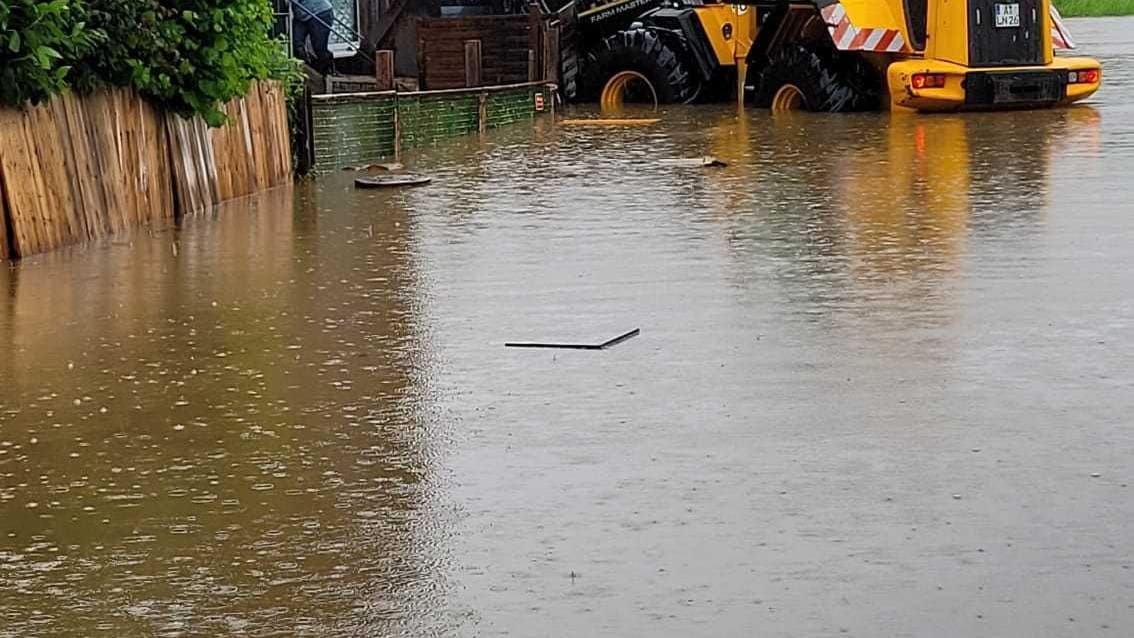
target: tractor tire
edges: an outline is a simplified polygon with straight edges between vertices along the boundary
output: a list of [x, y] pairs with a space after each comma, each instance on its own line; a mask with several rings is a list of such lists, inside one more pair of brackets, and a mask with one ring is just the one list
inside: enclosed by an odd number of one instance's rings
[[621, 71], [634, 71], [643, 75], [654, 86], [659, 103], [689, 103], [696, 99], [700, 91], [700, 83], [691, 60], [691, 56], [680, 37], [671, 33], [646, 27], [640, 27], [621, 31], [605, 38], [595, 50], [589, 54], [582, 78], [581, 95], [583, 99], [591, 101], [596, 100], [609, 79]]
[[770, 107], [776, 94], [786, 85], [794, 85], [802, 95], [802, 110], [817, 112], [852, 112], [878, 110], [880, 103], [880, 80], [878, 72], [859, 56], [842, 54], [832, 49], [800, 45], [789, 45], [779, 49], [771, 55], [766, 66], [760, 72], [755, 83], [755, 105], [765, 108]]

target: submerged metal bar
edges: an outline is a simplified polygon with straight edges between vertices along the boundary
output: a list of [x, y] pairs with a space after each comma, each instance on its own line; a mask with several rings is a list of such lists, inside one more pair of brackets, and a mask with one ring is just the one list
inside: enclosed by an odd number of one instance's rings
[[621, 343], [640, 334], [640, 329], [636, 328], [600, 344], [578, 344], [556, 343], [539, 343], [511, 342], [505, 343], [505, 347], [518, 348], [538, 348], [561, 349], [598, 350], [603, 350], [612, 347]]
[[601, 346], [602, 350], [621, 343], [640, 334], [640, 329], [636, 328], [605, 342]]
[[516, 348], [538, 348], [561, 349], [602, 350], [603, 344], [594, 345], [590, 344], [565, 344], [543, 343], [505, 343], [505, 347]]

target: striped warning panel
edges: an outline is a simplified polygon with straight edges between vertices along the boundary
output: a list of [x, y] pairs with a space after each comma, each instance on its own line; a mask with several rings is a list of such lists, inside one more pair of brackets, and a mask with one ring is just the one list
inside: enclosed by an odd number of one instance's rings
[[859, 28], [852, 24], [841, 4], [836, 2], [822, 8], [821, 13], [836, 48], [845, 51], [864, 51], [897, 53], [910, 51], [900, 31], [895, 29], [873, 28]]
[[1075, 48], [1075, 44], [1071, 38], [1069, 32], [1063, 23], [1061, 15], [1055, 6], [1051, 3], [1050, 8], [1050, 14], [1052, 21], [1051, 35], [1052, 35], [1053, 48], [1058, 49], [1070, 50]]

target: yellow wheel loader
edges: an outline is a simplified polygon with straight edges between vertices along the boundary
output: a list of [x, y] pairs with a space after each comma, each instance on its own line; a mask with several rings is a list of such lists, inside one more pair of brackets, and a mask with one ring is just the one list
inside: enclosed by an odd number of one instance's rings
[[685, 102], [725, 97], [731, 91], [775, 112], [798, 110], [837, 112], [892, 108], [925, 111], [1022, 108], [1062, 105], [1084, 99], [1099, 89], [1102, 66], [1092, 58], [1054, 56], [1054, 50], [1074, 47], [1055, 7], [1047, 0], [757, 0], [752, 4], [703, 0], [671, 0], [643, 8], [642, 0], [626, 0], [579, 11], [579, 18], [619, 16], [612, 33], [591, 36], [583, 66], [582, 98], [599, 98], [605, 108], [617, 107], [625, 99]]

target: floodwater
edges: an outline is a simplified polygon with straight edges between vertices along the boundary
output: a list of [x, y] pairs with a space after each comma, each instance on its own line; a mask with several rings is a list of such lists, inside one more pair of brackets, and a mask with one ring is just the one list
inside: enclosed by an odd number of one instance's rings
[[[1083, 51], [1105, 59], [1107, 86], [1088, 109], [958, 116], [738, 116], [731, 108], [673, 109], [653, 128], [517, 127], [416, 152], [406, 161], [436, 177], [433, 186], [396, 192], [353, 191], [348, 173], [236, 203], [181, 224], [27, 260], [0, 276], [0, 636], [429, 636], [1128, 636], [1134, 633], [1134, 249], [1134, 20], [1072, 21]], [[642, 335], [602, 352], [505, 349], [504, 341], [601, 341], [632, 328]], [[709, 171], [658, 162], [706, 153], [731, 164]]]

